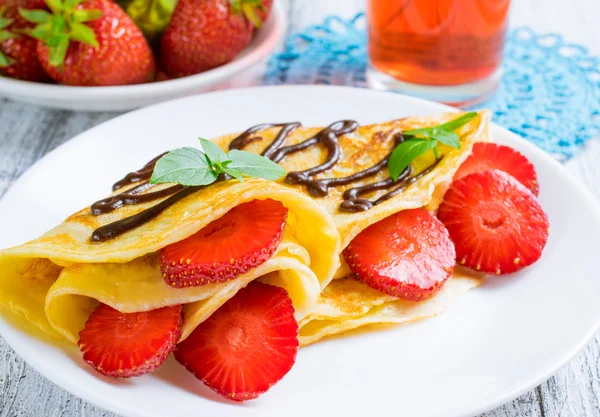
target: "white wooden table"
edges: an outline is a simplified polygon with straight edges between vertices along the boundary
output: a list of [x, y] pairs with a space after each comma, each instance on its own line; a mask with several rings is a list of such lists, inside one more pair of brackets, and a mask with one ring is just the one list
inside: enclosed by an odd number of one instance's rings
[[[38, 159], [51, 150], [77, 134], [117, 115], [117, 113], [78, 113], [45, 109], [0, 99], [0, 197], [4, 194], [13, 181]], [[545, 383], [510, 403], [482, 415], [488, 417], [600, 417], [600, 335], [597, 335], [578, 356]], [[52, 384], [23, 362], [0, 337], [0, 417], [114, 417], [114, 415], [86, 403]], [[586, 45], [594, 55], [600, 55], [600, 0], [512, 0], [511, 26], [529, 25], [539, 33], [556, 32], [563, 33], [568, 41]], [[288, 11], [289, 32], [296, 31], [309, 24], [319, 23], [327, 14], [338, 14], [344, 17], [351, 17], [364, 8], [363, 0], [275, 0], [282, 2]], [[588, 143], [582, 152], [565, 164], [599, 199], [600, 197], [600, 141], [596, 139]], [[230, 82], [229, 86], [241, 86], [256, 82], [255, 74], [261, 72], [260, 68], [256, 72]]]

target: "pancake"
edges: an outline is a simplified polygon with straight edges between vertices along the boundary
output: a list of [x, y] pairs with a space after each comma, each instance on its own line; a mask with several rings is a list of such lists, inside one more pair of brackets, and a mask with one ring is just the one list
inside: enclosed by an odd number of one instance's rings
[[[37, 239], [20, 246], [0, 251], [0, 306], [50, 335], [75, 343], [91, 311], [100, 303], [105, 303], [122, 312], [146, 311], [169, 305], [184, 304], [183, 338], [248, 283], [256, 279], [285, 288], [293, 301], [303, 344], [369, 323], [402, 322], [437, 314], [450, 304], [456, 295], [475, 285], [472, 278], [453, 277], [441, 292], [426, 302], [430, 307], [414, 308], [363, 285], [346, 284], [353, 279], [331, 280], [349, 275], [341, 260], [341, 252], [358, 233], [370, 225], [402, 210], [421, 207], [435, 210], [459, 166], [468, 156], [475, 141], [487, 139], [489, 114], [481, 111], [478, 116], [457, 131], [461, 142], [460, 150], [440, 145], [441, 160], [437, 161], [430, 152], [415, 159], [412, 165], [414, 173], [427, 172], [400, 193], [365, 211], [348, 213], [340, 210], [347, 189], [387, 179], [389, 175], [385, 168], [371, 176], [349, 184], [330, 188], [326, 196], [314, 197], [304, 185], [253, 179], [220, 181], [184, 197], [141, 226], [104, 242], [92, 242], [90, 237], [97, 228], [132, 216], [155, 205], [157, 201], [122, 207], [101, 215], [91, 215], [89, 206], [71, 216], [58, 226]], [[283, 239], [273, 256], [263, 264], [229, 282], [173, 289], [162, 281], [156, 252], [170, 244], [187, 238], [238, 205], [256, 199], [268, 198], [280, 201], [290, 210]], [[346, 177], [377, 164], [394, 148], [396, 135], [404, 130], [441, 124], [457, 117], [456, 113], [431, 117], [413, 117], [360, 127], [339, 137], [340, 159], [332, 168], [316, 175], [317, 179]], [[318, 144], [285, 157], [280, 163], [288, 172], [309, 169], [327, 160], [329, 153], [325, 146]], [[244, 150], [261, 154], [277, 136], [282, 128], [274, 127], [258, 131]], [[285, 139], [285, 146], [298, 144], [324, 129], [297, 127]], [[340, 314], [349, 294], [362, 314], [357, 315]], [[225, 150], [239, 133], [213, 139]], [[382, 189], [364, 196], [374, 201], [389, 191]]]
[[[301, 345], [311, 344], [328, 336], [338, 334], [371, 324], [386, 323], [405, 323], [435, 316], [442, 313], [463, 294], [481, 283], [482, 274], [472, 274], [461, 268], [457, 268], [442, 289], [428, 300], [417, 302], [401, 300], [378, 291], [359, 281], [354, 277], [344, 259], [340, 256], [340, 266], [334, 276], [334, 280], [323, 291], [313, 312], [299, 322], [300, 328], [299, 337]], [[423, 207], [432, 212], [437, 210], [458, 168], [470, 154], [475, 142], [489, 141], [490, 112], [482, 111], [474, 120], [457, 130], [461, 143], [460, 150], [440, 145], [442, 159], [432, 172], [410, 186], [400, 195], [384, 202], [366, 211], [346, 214], [338, 209], [348, 188], [383, 180], [390, 175], [385, 170], [370, 178], [349, 185], [331, 189], [328, 196], [314, 199], [330, 213], [340, 234], [343, 250], [363, 229], [401, 210]], [[415, 117], [395, 120], [385, 123], [358, 127], [357, 131], [339, 138], [342, 151], [341, 161], [331, 170], [321, 174], [317, 178], [341, 177], [351, 175], [369, 167], [389, 153], [394, 147], [394, 134], [401, 131], [443, 124], [458, 117], [455, 112], [434, 117]], [[282, 164], [287, 171], [307, 169], [326, 158], [327, 152], [321, 147], [310, 148], [311, 162], [304, 161], [305, 154], [294, 154], [287, 157]], [[261, 140], [253, 141], [245, 149], [260, 153], [273, 141], [280, 129], [269, 129], [260, 133]], [[297, 129], [288, 136], [286, 145], [296, 144], [317, 133], [321, 128], [311, 129]], [[415, 172], [422, 172], [436, 160], [430, 152], [415, 159], [412, 164]], [[224, 150], [236, 135], [227, 135], [216, 140]], [[380, 197], [386, 191], [379, 191], [369, 196], [372, 200]], [[310, 195], [303, 186], [294, 186], [295, 190]]]
[[[38, 239], [0, 252], [0, 305], [52, 336], [75, 342], [90, 313], [100, 301], [122, 312], [146, 311], [169, 305], [184, 304], [184, 338], [209, 315], [251, 281], [265, 275], [269, 282], [286, 288], [294, 303], [298, 320], [307, 314], [339, 266], [339, 260], [328, 255], [339, 252], [339, 235], [328, 214], [311, 199], [272, 181], [248, 178], [245, 182], [229, 181], [212, 185], [187, 197], [136, 229], [106, 242], [95, 243], [90, 240], [91, 233], [98, 227], [128, 217], [149, 207], [152, 203], [123, 207], [105, 215], [95, 216], [86, 208], [73, 215]], [[289, 210], [283, 239], [275, 253], [268, 261], [231, 281], [188, 288], [172, 288], [163, 281], [155, 252], [169, 244], [189, 237], [236, 206], [245, 202], [265, 198], [281, 201]], [[310, 223], [310, 229], [301, 226]]]

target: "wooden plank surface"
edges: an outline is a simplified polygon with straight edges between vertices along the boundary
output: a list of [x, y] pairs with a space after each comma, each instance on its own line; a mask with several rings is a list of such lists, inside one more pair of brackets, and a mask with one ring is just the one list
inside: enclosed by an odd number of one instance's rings
[[[12, 182], [39, 158], [77, 134], [113, 117], [119, 113], [78, 113], [46, 109], [0, 99], [0, 197], [4, 194]], [[600, 337], [595, 337], [583, 351], [546, 382], [512, 402], [481, 415], [487, 417], [600, 417]], [[115, 415], [88, 404], [52, 384], [23, 362], [0, 337], [0, 417], [116, 417]], [[542, 33], [553, 32], [563, 33], [568, 40], [588, 46], [593, 53], [600, 55], [600, 0], [513, 0], [511, 16], [513, 26], [527, 25]], [[319, 23], [325, 15], [334, 14], [349, 18], [364, 7], [362, 0], [275, 0], [282, 2], [288, 12], [290, 33], [310, 24]], [[584, 151], [566, 163], [567, 168], [586, 185], [600, 199], [600, 140], [589, 141]], [[230, 86], [240, 86], [256, 82], [257, 76], [245, 76], [226, 84]], [[252, 74], [261, 73], [259, 69]]]

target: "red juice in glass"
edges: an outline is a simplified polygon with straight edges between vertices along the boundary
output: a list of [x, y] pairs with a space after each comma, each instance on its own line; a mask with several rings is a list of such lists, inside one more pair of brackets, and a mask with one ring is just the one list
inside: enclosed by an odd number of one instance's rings
[[384, 84], [383, 88], [396, 89], [442, 101], [462, 104], [479, 100], [494, 90], [499, 80], [499, 69], [502, 58], [510, 0], [367, 0], [370, 69], [369, 78], [373, 84]]

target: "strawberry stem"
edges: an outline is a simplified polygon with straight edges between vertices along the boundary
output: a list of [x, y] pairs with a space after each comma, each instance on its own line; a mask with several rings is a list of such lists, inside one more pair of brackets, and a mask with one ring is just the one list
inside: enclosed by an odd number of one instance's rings
[[84, 23], [98, 19], [102, 16], [102, 11], [95, 9], [77, 9], [84, 0], [46, 0], [51, 12], [40, 10], [31, 10], [19, 9], [19, 13], [25, 20], [38, 24], [34, 28], [26, 31], [28, 35], [43, 42], [49, 49], [49, 62], [51, 66], [61, 67], [64, 61], [70, 41], [74, 41], [89, 45], [95, 48], [99, 47], [95, 32]]
[[264, 11], [264, 7], [261, 0], [229, 0], [231, 10], [234, 14], [238, 14], [243, 13], [244, 16], [251, 22], [254, 27], [259, 28], [262, 26], [263, 22], [258, 13], [258, 11]]

